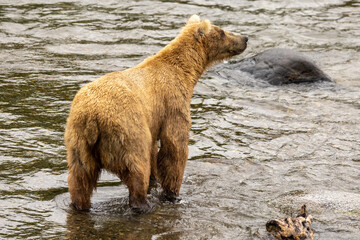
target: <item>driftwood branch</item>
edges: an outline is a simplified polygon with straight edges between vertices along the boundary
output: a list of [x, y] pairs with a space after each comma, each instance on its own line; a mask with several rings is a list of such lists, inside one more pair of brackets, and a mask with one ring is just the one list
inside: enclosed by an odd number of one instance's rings
[[314, 231], [311, 227], [312, 220], [312, 216], [307, 213], [306, 205], [303, 205], [299, 214], [294, 218], [287, 217], [282, 219], [278, 219], [270, 220], [266, 223], [266, 227], [267, 231], [277, 239], [282, 240], [314, 240]]

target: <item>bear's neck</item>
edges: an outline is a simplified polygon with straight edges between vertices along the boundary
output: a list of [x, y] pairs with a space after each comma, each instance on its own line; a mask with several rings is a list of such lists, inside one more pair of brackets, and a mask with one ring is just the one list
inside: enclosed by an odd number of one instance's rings
[[176, 68], [178, 73], [178, 69], [181, 69], [186, 78], [182, 78], [183, 80], [185, 79], [194, 86], [195, 86], [198, 80], [203, 73], [206, 69], [208, 64], [206, 55], [205, 50], [192, 38], [190, 42], [188, 39], [181, 39], [181, 35], [173, 41], [164, 48], [157, 54], [154, 57], [154, 59], [159, 60], [171, 68], [172, 67]]

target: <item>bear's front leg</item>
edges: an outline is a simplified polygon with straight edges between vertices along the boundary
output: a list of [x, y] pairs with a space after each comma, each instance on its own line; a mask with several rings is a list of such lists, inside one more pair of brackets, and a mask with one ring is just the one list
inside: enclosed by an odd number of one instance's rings
[[160, 136], [161, 145], [160, 150], [158, 154], [157, 161], [157, 176], [160, 183], [164, 191], [165, 198], [171, 202], [175, 202], [179, 194], [180, 189], [188, 156], [188, 146], [189, 136], [190, 122], [183, 118], [179, 118], [163, 127]]

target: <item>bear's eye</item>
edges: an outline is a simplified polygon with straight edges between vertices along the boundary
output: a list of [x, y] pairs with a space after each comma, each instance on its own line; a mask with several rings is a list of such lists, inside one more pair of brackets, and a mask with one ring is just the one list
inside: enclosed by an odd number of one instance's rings
[[226, 36], [225, 31], [219, 28], [216, 28], [216, 30], [219, 34], [221, 38], [225, 38]]
[[223, 38], [225, 38], [226, 35], [224, 31], [222, 30], [220, 30], [220, 36]]

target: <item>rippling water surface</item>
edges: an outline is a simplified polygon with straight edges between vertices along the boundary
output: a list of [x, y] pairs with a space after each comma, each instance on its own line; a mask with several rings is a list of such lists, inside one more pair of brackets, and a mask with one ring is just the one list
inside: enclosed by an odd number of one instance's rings
[[[267, 220], [295, 214], [305, 202], [314, 218], [315, 239], [360, 239], [360, 58], [360, 1], [225, 1], [114, 1], [0, 0], [0, 238], [7, 239], [35, 238], [104, 239], [258, 239], [265, 235], [265, 224]], [[132, 215], [127, 205], [127, 190], [118, 179], [104, 172], [93, 200], [93, 208], [88, 213], [75, 213], [68, 208], [66, 153], [63, 141], [63, 133], [71, 101], [80, 87], [106, 73], [131, 67], [158, 51], [177, 35], [189, 16], [194, 13], [210, 19], [213, 23], [233, 32], [246, 34], [250, 38], [248, 49], [233, 62], [272, 47], [284, 47], [296, 49], [314, 59], [337, 82], [273, 87], [234, 69], [224, 77], [222, 70], [231, 68], [231, 62], [219, 64], [200, 79], [192, 101], [192, 126], [189, 158], [181, 191], [182, 201], [176, 204], [161, 203], [158, 199], [160, 188], [153, 189], [151, 195], [157, 206], [153, 213], [138, 216]]]

